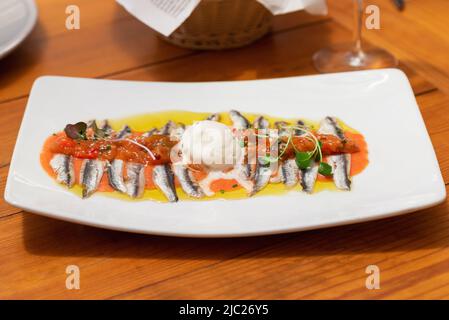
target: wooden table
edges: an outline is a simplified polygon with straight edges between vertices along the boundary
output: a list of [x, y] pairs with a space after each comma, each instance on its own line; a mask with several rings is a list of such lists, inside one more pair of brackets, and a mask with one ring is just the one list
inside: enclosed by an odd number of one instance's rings
[[[146, 298], [214, 299], [390, 298], [449, 298], [449, 219], [447, 202], [431, 209], [381, 221], [292, 234], [238, 239], [183, 239], [122, 233], [63, 222], [27, 213], [6, 204], [2, 199], [0, 203], [0, 298], [94, 298], [123, 299]], [[311, 74], [315, 73], [311, 63], [311, 54], [326, 44], [350, 40], [351, 1], [330, 0], [330, 16], [314, 16], [298, 13], [276, 18], [272, 34], [246, 48], [221, 52], [197, 52], [176, 47], [162, 41], [148, 28], [133, 18], [112, 0], [75, 0], [81, 11], [81, 30], [65, 30], [65, 7], [75, 1], [57, 0], [38, 0], [40, 19], [32, 34], [18, 50], [0, 62], [0, 190], [3, 194], [13, 147], [32, 83], [38, 76], [46, 74], [134, 80], [191, 81], [251, 79]], [[406, 12], [398, 13], [388, 0], [372, 1], [381, 7], [381, 30], [366, 31], [366, 38], [389, 49], [400, 58], [402, 68], [409, 77], [436, 150], [445, 182], [449, 183], [449, 35], [448, 24], [449, 2], [445, 0], [408, 0]], [[378, 290], [366, 290], [366, 267], [373, 264], [380, 266], [382, 287]], [[67, 265], [78, 265], [81, 272], [81, 290], [67, 290], [65, 286]], [[407, 157], [413, 162], [412, 151]]]

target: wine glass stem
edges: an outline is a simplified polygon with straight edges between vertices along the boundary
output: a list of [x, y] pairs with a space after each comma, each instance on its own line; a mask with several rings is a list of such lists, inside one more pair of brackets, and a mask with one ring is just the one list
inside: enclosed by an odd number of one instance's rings
[[362, 37], [361, 37], [363, 21], [363, 0], [353, 0], [354, 2], [354, 37], [355, 47], [354, 49], [356, 53], [362, 54]]

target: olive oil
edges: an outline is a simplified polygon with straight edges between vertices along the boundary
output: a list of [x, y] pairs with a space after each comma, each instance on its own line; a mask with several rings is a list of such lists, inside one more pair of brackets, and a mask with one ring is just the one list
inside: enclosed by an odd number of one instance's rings
[[[110, 119], [109, 123], [115, 131], [119, 131], [124, 125], [130, 126], [134, 132], [145, 132], [155, 128], [161, 128], [170, 120], [178, 123], [182, 123], [187, 126], [192, 124], [197, 121], [202, 121], [208, 117], [211, 113], [172, 110], [145, 114], [119, 119]], [[187, 196], [179, 186], [176, 189], [180, 201], [204, 201], [220, 199], [248, 199], [247, 191], [236, 183], [231, 190], [222, 190], [209, 197], [205, 197], [201, 199], [197, 199]], [[98, 191], [92, 196], [107, 196], [127, 201], [141, 201], [150, 200], [162, 202], [168, 202], [162, 192], [155, 188], [149, 189], [148, 187], [141, 198], [135, 199], [116, 191]], [[270, 183], [253, 197], [282, 195], [291, 192], [301, 192], [301, 188], [299, 184], [292, 188], [288, 188], [282, 183]], [[313, 193], [325, 191], [338, 191], [331, 179], [319, 175], [314, 187]], [[364, 156], [361, 162], [362, 164], [360, 172], [368, 163], [366, 144], [363, 138], [357, 131], [338, 120], [339, 124], [345, 132], [358, 134], [362, 140]], [[52, 170], [48, 164], [51, 158], [51, 154], [46, 151], [41, 154], [41, 162], [44, 168], [50, 175], [54, 177]], [[288, 119], [263, 115], [269, 121], [272, 127], [275, 121], [284, 121], [293, 125], [297, 119]], [[220, 122], [229, 125], [233, 124], [232, 123], [227, 111], [220, 113]], [[302, 119], [311, 130], [317, 130], [319, 126], [319, 122], [310, 121]], [[69, 189], [81, 198], [82, 192], [81, 185], [77, 184]], [[260, 114], [243, 113], [244, 116], [252, 123]], [[107, 179], [107, 175], [104, 175], [102, 179]], [[354, 162], [355, 155], [352, 158]]]
[[[109, 121], [113, 129], [117, 131], [127, 124], [131, 127], [133, 131], [144, 132], [161, 127], [171, 120], [177, 123], [182, 123], [187, 126], [192, 124], [197, 121], [202, 121], [208, 117], [211, 113], [171, 110], [139, 115], [118, 119], [112, 119]], [[188, 196], [184, 193], [180, 187], [176, 187], [178, 196], [181, 201], [200, 201], [222, 199], [244, 199], [248, 198], [247, 191], [239, 186], [233, 190], [221, 192], [216, 192], [213, 196], [200, 199], [195, 199]], [[133, 199], [128, 196], [115, 191], [101, 193], [105, 195], [129, 201], [135, 201], [152, 200], [162, 202], [168, 202], [163, 194], [157, 189], [146, 189], [142, 198], [137, 199]], [[298, 185], [293, 188], [287, 188], [281, 183], [269, 183], [265, 188], [257, 193], [254, 197], [273, 195], [281, 195], [290, 192], [299, 192], [301, 187]], [[316, 193], [327, 190], [337, 191], [338, 190], [332, 181], [322, 181], [318, 179], [315, 184], [313, 193]], [[271, 125], [278, 121], [283, 121], [294, 124], [297, 119], [289, 119], [262, 115], [269, 121]], [[220, 113], [220, 122], [229, 125], [233, 124], [232, 123], [227, 111]], [[302, 119], [308, 127], [315, 131], [319, 127], [319, 122]], [[261, 114], [242, 113], [251, 123]], [[346, 131], [357, 133], [359, 132], [340, 121], [339, 125]], [[81, 191], [75, 191], [81, 195]]]

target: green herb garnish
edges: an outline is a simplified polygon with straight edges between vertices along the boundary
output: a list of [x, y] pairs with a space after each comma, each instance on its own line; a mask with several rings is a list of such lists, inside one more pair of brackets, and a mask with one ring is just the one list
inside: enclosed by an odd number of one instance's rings
[[320, 162], [318, 171], [321, 175], [326, 176], [332, 176], [332, 167], [328, 164], [324, 162]]
[[313, 156], [314, 154], [310, 152], [296, 152], [296, 163], [299, 169], [306, 169], [310, 167], [313, 159]]
[[85, 140], [87, 139], [86, 132], [87, 128], [87, 124], [83, 122], [79, 122], [75, 124], [67, 124], [64, 130], [67, 136], [73, 139], [80, 140]]
[[234, 184], [233, 183], [232, 188], [237, 188], [238, 186], [238, 184]]
[[322, 160], [322, 150], [321, 152], [322, 146], [322, 142], [318, 140], [317, 139], [318, 143], [318, 146], [316, 156], [316, 161], [321, 162]]
[[225, 193], [225, 190], [221, 189], [220, 188], [220, 193], [223, 194]]

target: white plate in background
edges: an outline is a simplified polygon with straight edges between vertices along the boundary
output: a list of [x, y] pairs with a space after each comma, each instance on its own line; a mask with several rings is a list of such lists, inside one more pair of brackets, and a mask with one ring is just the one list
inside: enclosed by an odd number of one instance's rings
[[[401, 214], [435, 205], [443, 201], [447, 195], [433, 148], [408, 80], [402, 72], [395, 69], [380, 70], [264, 80], [247, 81], [187, 83], [137, 82], [57, 77], [42, 77], [35, 82], [26, 109], [12, 159], [5, 194], [6, 202], [23, 209], [54, 218], [105, 228], [151, 234], [203, 237], [243, 236], [280, 233], [319, 228], [365, 221]], [[263, 196], [240, 200], [194, 201], [181, 201], [177, 203], [161, 203], [150, 201], [125, 201], [97, 194], [84, 200], [53, 181], [40, 166], [39, 155], [45, 139], [53, 132], [59, 131], [68, 123], [91, 119], [117, 118], [156, 111], [177, 109], [208, 112], [226, 111], [232, 108], [245, 112], [262, 113], [274, 116], [318, 120], [328, 115], [336, 116], [365, 135], [368, 146], [370, 163], [362, 173], [354, 177], [351, 192], [336, 192], [326, 191], [308, 195], [298, 191], [279, 196]]]
[[0, 58], [5, 56], [19, 45], [28, 35], [32, 31], [37, 19], [37, 9], [34, 0], [0, 0]]

